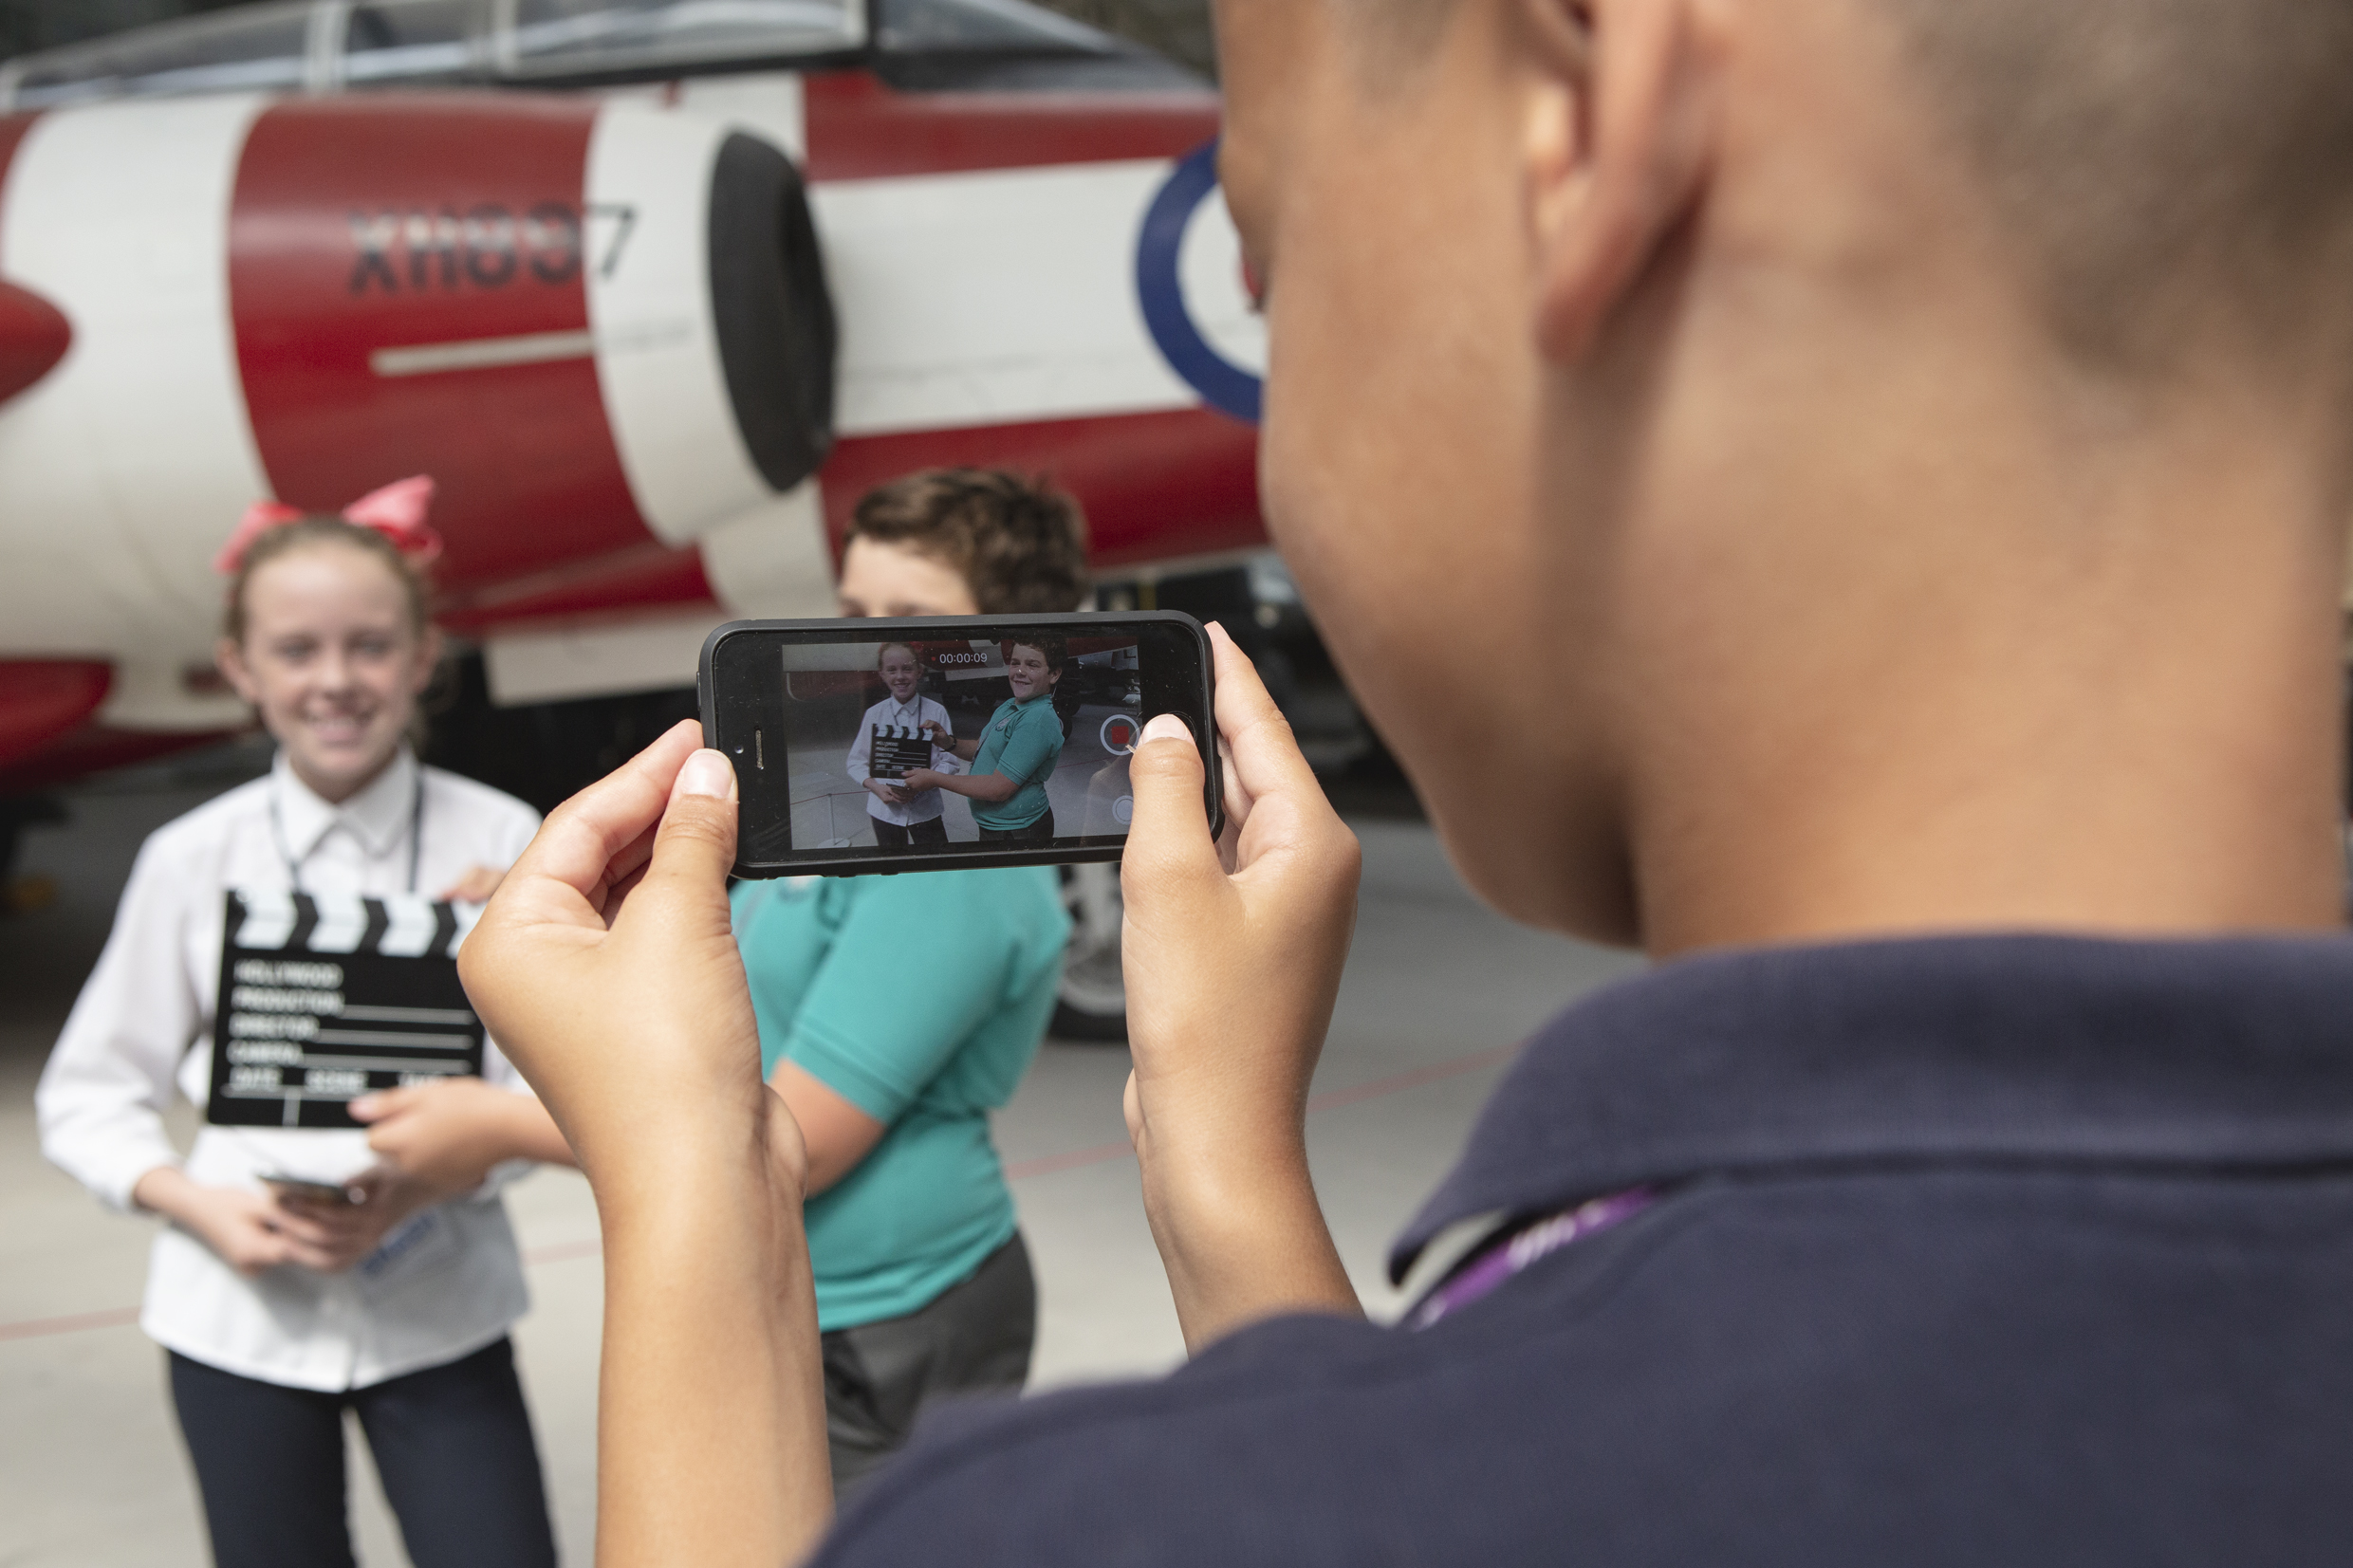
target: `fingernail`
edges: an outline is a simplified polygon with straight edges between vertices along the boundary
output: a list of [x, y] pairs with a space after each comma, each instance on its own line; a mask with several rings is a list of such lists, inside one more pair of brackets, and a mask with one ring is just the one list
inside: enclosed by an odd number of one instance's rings
[[732, 767], [726, 756], [716, 750], [706, 748], [695, 751], [684, 764], [678, 776], [675, 792], [683, 796], [699, 796], [726, 799], [733, 781]]
[[1192, 730], [1183, 719], [1172, 713], [1162, 713], [1154, 717], [1145, 725], [1140, 737], [1142, 742], [1163, 739], [1174, 739], [1191, 743], [1194, 739]]

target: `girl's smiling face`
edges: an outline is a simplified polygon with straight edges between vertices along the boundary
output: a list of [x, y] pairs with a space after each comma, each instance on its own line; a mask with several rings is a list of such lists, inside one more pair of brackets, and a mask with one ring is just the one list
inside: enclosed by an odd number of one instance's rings
[[902, 646], [893, 646], [884, 651], [880, 665], [880, 673], [895, 699], [903, 705], [912, 699], [920, 681], [920, 671], [913, 652]]
[[324, 543], [297, 548], [257, 566], [245, 585], [245, 633], [241, 641], [223, 640], [216, 651], [221, 670], [241, 696], [255, 707], [267, 730], [280, 743], [296, 776], [323, 799], [339, 802], [366, 786], [395, 756], [440, 653], [438, 633], [416, 623], [407, 589], [382, 562], [352, 546]]
[[1061, 671], [1049, 670], [1045, 653], [1028, 644], [1012, 645], [1006, 661], [1007, 676], [1016, 701], [1027, 702], [1049, 693], [1058, 682]]

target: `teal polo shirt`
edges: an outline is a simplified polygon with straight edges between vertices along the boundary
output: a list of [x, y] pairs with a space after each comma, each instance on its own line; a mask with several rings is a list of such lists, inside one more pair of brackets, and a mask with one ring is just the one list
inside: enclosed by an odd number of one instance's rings
[[972, 802], [972, 815], [977, 825], [1000, 831], [1028, 826], [1046, 813], [1049, 804], [1046, 786], [1058, 763], [1065, 737], [1049, 694], [1024, 702], [1010, 698], [1000, 705], [986, 727], [971, 770], [973, 776], [994, 774], [1022, 781], [1020, 789], [1003, 802]]
[[1014, 1208], [990, 1133], [989, 1113], [1006, 1104], [1033, 1057], [1053, 1009], [1069, 924], [1052, 868], [1026, 867], [880, 876], [810, 878], [738, 883], [731, 899], [759, 1029], [764, 1078], [788, 1058], [888, 1129], [849, 1175], [806, 1204], [806, 1222], [821, 1329], [829, 1330], [908, 1315], [967, 1277], [1015, 1231]]

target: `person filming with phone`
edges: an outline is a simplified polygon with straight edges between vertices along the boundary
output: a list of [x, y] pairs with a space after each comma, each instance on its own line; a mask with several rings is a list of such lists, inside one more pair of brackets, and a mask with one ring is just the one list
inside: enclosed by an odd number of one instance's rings
[[[1257, 494], [1328, 648], [1472, 889], [1514, 919], [1648, 952], [1647, 970], [1571, 1005], [1528, 1040], [1386, 1263], [1417, 1294], [1396, 1322], [1368, 1322], [1316, 1192], [1306, 1112], [1357, 912], [1358, 852], [1246, 658], [1220, 637], [1214, 705], [1232, 832], [1213, 838], [1201, 790], [1217, 756], [1168, 711], [1145, 726], [1122, 870], [1132, 1063], [1122, 1102], [1147, 1219], [1192, 1359], [1166, 1378], [1045, 1394], [921, 1437], [827, 1530], [820, 1356], [801, 1229], [810, 1146], [750, 1066], [751, 1005], [723, 929], [740, 780], [688, 724], [553, 814], [463, 952], [468, 987], [573, 1141], [605, 1214], [606, 1347], [598, 1545], [605, 1565], [1202, 1565], [1492, 1564], [2334, 1568], [2353, 1535], [2353, 953], [2343, 909], [2344, 572], [2353, 457], [2353, 0], [1216, 0], [1220, 179], [1269, 334]], [[1543, 650], [1542, 702], [1512, 680]]]
[[959, 739], [936, 720], [926, 722], [936, 747], [973, 766], [958, 776], [929, 768], [910, 769], [905, 781], [909, 791], [947, 790], [973, 801], [973, 814], [981, 842], [1051, 840], [1056, 833], [1047, 789], [1067, 737], [1052, 698], [1067, 660], [1066, 643], [1059, 636], [1003, 642], [1001, 652], [1011, 695], [995, 710], [979, 737]]

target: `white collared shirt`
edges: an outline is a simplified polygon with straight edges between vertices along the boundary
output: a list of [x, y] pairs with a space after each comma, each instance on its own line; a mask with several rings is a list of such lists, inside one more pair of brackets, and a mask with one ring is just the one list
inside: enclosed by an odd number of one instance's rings
[[[42, 1077], [36, 1098], [44, 1154], [113, 1208], [129, 1211], [138, 1180], [159, 1166], [181, 1165], [200, 1184], [256, 1187], [263, 1171], [339, 1184], [376, 1163], [363, 1132], [204, 1126], [184, 1160], [166, 1134], [160, 1114], [176, 1092], [201, 1108], [210, 1081], [226, 889], [287, 890], [291, 857], [304, 893], [376, 895], [408, 891], [413, 814], [424, 790], [416, 890], [430, 898], [454, 884], [470, 866], [509, 867], [536, 832], [537, 816], [522, 802], [476, 783], [417, 764], [404, 748], [382, 775], [339, 806], [324, 801], [295, 778], [281, 753], [269, 777], [239, 786], [152, 833], [139, 854], [106, 946], [79, 997]], [[472, 1193], [435, 1207], [396, 1228], [377, 1256], [340, 1275], [284, 1265], [246, 1281], [192, 1235], [167, 1225], [155, 1244], [140, 1326], [160, 1344], [213, 1367], [277, 1384], [336, 1392], [454, 1360], [496, 1339], [528, 1306], [519, 1253], [498, 1190], [519, 1161]], [[486, 1042], [485, 1080], [528, 1094], [510, 1062]]]
[[[938, 790], [917, 792], [906, 805], [892, 804], [863, 786], [871, 775], [873, 737], [878, 727], [920, 733], [924, 722], [936, 722], [952, 734], [954, 729], [943, 705], [918, 692], [912, 702], [903, 703], [889, 695], [866, 709], [846, 759], [847, 773], [867, 796], [867, 810], [872, 818], [902, 827], [941, 817], [943, 808]], [[930, 766], [945, 775], [960, 772], [962, 766], [955, 754], [935, 745]]]

